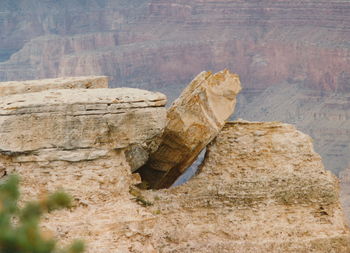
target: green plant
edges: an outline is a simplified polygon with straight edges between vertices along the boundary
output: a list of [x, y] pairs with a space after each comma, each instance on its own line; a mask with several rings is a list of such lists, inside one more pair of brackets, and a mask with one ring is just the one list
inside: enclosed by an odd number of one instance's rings
[[35, 201], [27, 203], [21, 209], [18, 205], [18, 201], [20, 194], [18, 186], [19, 184], [19, 177], [12, 175], [4, 182], [0, 184], [0, 253], [49, 253], [53, 252], [62, 253], [79, 253], [84, 251], [84, 244], [80, 241], [76, 241], [71, 245], [64, 249], [57, 249], [57, 242], [51, 238], [46, 238], [39, 227], [40, 218], [44, 212], [50, 212], [59, 209], [69, 207], [71, 204], [71, 197], [62, 191], [58, 191], [39, 201]]

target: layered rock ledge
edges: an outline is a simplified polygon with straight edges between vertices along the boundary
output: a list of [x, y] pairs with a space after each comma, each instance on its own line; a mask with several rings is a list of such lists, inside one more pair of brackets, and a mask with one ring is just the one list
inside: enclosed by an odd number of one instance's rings
[[46, 90], [55, 89], [83, 89], [104, 88], [108, 88], [108, 77], [104, 76], [92, 76], [88, 77], [84, 76], [85, 77], [71, 77], [50, 79], [32, 80], [26, 81], [22, 81], [0, 82], [0, 96], [6, 96], [16, 94], [38, 92]]
[[157, 148], [164, 128], [166, 113], [165, 105], [166, 99], [164, 94], [129, 88], [121, 89], [71, 89], [50, 90], [34, 93], [20, 94], [2, 97], [0, 104], [0, 171], [7, 174], [16, 173], [22, 177], [24, 192], [36, 194], [61, 187], [66, 189], [78, 198], [96, 200], [104, 194], [127, 192], [131, 176], [130, 167], [124, 155], [131, 153], [138, 155], [130, 164], [134, 166], [142, 165], [148, 158], [148, 154]]

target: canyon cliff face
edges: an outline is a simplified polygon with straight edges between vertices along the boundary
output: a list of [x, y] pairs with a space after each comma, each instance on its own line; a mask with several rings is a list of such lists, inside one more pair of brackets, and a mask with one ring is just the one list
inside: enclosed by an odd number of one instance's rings
[[[1, 80], [24, 79], [64, 75], [103, 74], [113, 77], [112, 85], [119, 86], [128, 84], [154, 86], [185, 85], [184, 80], [189, 80], [193, 74], [205, 69], [220, 69], [227, 67], [240, 74], [247, 89], [262, 89], [286, 80], [295, 81], [305, 81], [306, 86], [322, 90], [347, 90], [347, 82], [350, 76], [348, 69], [349, 59], [349, 35], [350, 19], [348, 15], [350, 8], [348, 1], [326, 1], [306, 0], [297, 2], [277, 1], [182, 1], [151, 0], [126, 3], [122, 1], [92, 0], [79, 3], [72, 2], [61, 4], [51, 0], [41, 4], [34, 1], [18, 1], [12, 9], [3, 7], [1, 29], [2, 36], [1, 41], [3, 56], [15, 51], [8, 60], [2, 56]], [[18, 21], [19, 16], [26, 22], [26, 26]], [[27, 6], [33, 6], [34, 11], [28, 11]], [[19, 37], [16, 41], [13, 36]]]
[[[277, 84], [285, 80], [307, 81], [307, 86], [327, 90], [342, 90], [347, 89], [345, 81], [349, 78], [348, 66], [349, 54], [349, 33], [350, 19], [347, 14], [350, 8], [347, 1], [329, 1], [325, 2], [306, 0], [297, 3], [282, 1], [176, 1], [156, 0], [142, 1], [135, 7], [133, 1], [127, 4], [120, 1], [91, 1], [81, 4], [56, 5], [52, 0], [43, 4], [19, 1], [17, 12], [3, 12], [3, 53], [16, 51], [6, 63], [4, 56], [0, 74], [2, 80], [65, 75], [102, 74], [113, 76], [112, 85], [120, 86], [128, 84], [153, 86], [184, 85], [183, 81], [204, 69], [221, 69], [226, 66], [240, 74], [248, 89], [262, 89], [272, 84]], [[24, 13], [27, 25], [25, 28], [14, 18]], [[11, 43], [14, 39], [7, 34], [12, 27], [10, 35], [16, 34], [22, 37], [17, 43]], [[29, 38], [20, 33], [23, 29], [32, 36]], [[26, 10], [24, 6], [32, 6], [36, 11]], [[143, 76], [148, 73], [147, 79]]]
[[[106, 75], [111, 77], [111, 87], [127, 86], [161, 91], [168, 95], [170, 101], [177, 97], [184, 86], [193, 78], [193, 74], [205, 70], [231, 69], [238, 73], [245, 86], [238, 105], [238, 117], [251, 119], [251, 113], [261, 109], [261, 93], [270, 87], [298, 86], [298, 91], [304, 98], [298, 104], [298, 111], [290, 111], [286, 120], [285, 112], [272, 115], [274, 119], [296, 124], [315, 139], [316, 150], [323, 156], [327, 167], [337, 173], [348, 166], [350, 154], [346, 110], [350, 93], [350, 3], [345, 0], [260, 1], [226, 0], [216, 1], [188, 0], [166, 0], [118, 1], [102, 0], [65, 1], [3, 0], [0, 4], [0, 80], [17, 80], [66, 76], [89, 75]], [[289, 94], [273, 92], [270, 99], [277, 102], [264, 109], [267, 114], [278, 113], [273, 108], [280, 107], [280, 99], [289, 100]], [[327, 102], [335, 93], [340, 98], [336, 104]], [[306, 124], [302, 115], [316, 115], [308, 118]], [[309, 101], [319, 100], [315, 108]], [[258, 120], [269, 120], [262, 117]]]

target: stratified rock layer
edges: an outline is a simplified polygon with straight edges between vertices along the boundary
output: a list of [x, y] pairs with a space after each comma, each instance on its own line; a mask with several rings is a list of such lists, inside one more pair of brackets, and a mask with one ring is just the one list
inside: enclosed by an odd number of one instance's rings
[[182, 93], [180, 97], [174, 102], [167, 112], [167, 124], [162, 138], [162, 142], [158, 150], [152, 154], [146, 166], [143, 170], [146, 175], [148, 170], [154, 170], [163, 172], [165, 173], [159, 173], [158, 178], [152, 178], [153, 182], [151, 182], [155, 188], [163, 188], [171, 186], [175, 181], [194, 161], [205, 146], [216, 137], [224, 125], [226, 120], [230, 117], [234, 110], [236, 103], [236, 96], [241, 89], [241, 85], [238, 75], [230, 73], [228, 69], [214, 74], [207, 72], [203, 72], [196, 77]]
[[24, 192], [36, 194], [61, 187], [68, 189], [76, 198], [96, 201], [104, 194], [120, 194], [127, 191], [130, 183], [130, 168], [124, 154], [136, 150], [144, 155], [135, 158], [131, 166], [139, 166], [145, 163], [149, 153], [155, 151], [159, 144], [166, 120], [166, 98], [163, 94], [128, 88], [120, 89], [70, 89], [50, 90], [33, 93], [21, 94], [2, 97], [0, 104], [0, 171], [8, 173], [17, 173], [22, 177]]
[[290, 125], [273, 122], [265, 123], [243, 122], [236, 122], [227, 124], [212, 144], [210, 144], [200, 173], [184, 185], [167, 190], [151, 191], [131, 191], [133, 195], [121, 196], [106, 195], [104, 201], [99, 204], [80, 206], [75, 209], [60, 211], [49, 215], [45, 227], [65, 241], [79, 236], [88, 242], [88, 252], [182, 252], [273, 253], [326, 253], [330, 252], [347, 253], [350, 249], [350, 232], [344, 221], [344, 216], [339, 203], [338, 180], [328, 171], [324, 170], [320, 156], [313, 152], [312, 139], [300, 132]]
[[46, 79], [25, 81], [0, 82], [0, 96], [6, 96], [16, 94], [38, 92], [46, 90], [55, 89], [83, 89], [104, 88], [108, 88], [108, 77], [102, 76], [93, 76], [89, 77], [73, 77], [50, 79]]
[[285, 83], [278, 86], [269, 88], [265, 91], [260, 93], [256, 98], [249, 103], [240, 97], [239, 106], [235, 115], [236, 117], [248, 120], [263, 121], [281, 121], [292, 124], [302, 131], [310, 135], [314, 141], [315, 150], [322, 156], [325, 167], [333, 172], [337, 175], [345, 168], [349, 167], [350, 150], [349, 146], [350, 140], [350, 93], [344, 92], [341, 95], [333, 92], [323, 92], [313, 89], [305, 89], [299, 84]]
[[[166, 246], [164, 252], [191, 252], [187, 245], [191, 245], [195, 252], [332, 252], [348, 252], [350, 248], [350, 235], [340, 206], [337, 179], [329, 172], [324, 170], [320, 156], [313, 151], [312, 142], [308, 136], [296, 130], [293, 126], [279, 123], [262, 123], [237, 122], [228, 124], [208, 148], [206, 158], [199, 175], [183, 186], [171, 190], [166, 193], [157, 195], [162, 201], [154, 207], [160, 209], [164, 219], [169, 221], [171, 229], [166, 232], [171, 236], [172, 247], [176, 247], [176, 251], [172, 251], [171, 246]], [[159, 236], [166, 231], [159, 226], [156, 230]]]

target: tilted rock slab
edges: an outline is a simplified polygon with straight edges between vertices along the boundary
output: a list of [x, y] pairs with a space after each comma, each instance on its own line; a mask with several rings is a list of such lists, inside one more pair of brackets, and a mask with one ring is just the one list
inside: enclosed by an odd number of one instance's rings
[[330, 252], [343, 253], [350, 253], [350, 232], [344, 221], [344, 216], [339, 202], [338, 181], [332, 173], [324, 169], [319, 155], [314, 152], [311, 138], [300, 132], [290, 125], [274, 122], [261, 123], [255, 122], [228, 122], [215, 140], [208, 146], [206, 157], [198, 175], [183, 185], [165, 190], [140, 191], [138, 194], [117, 196], [111, 194], [106, 196], [104, 202], [89, 204], [70, 210], [64, 210], [50, 214], [47, 218], [44, 226], [62, 240], [69, 241], [73, 238], [84, 238], [87, 243], [87, 252], [117, 252], [150, 253], [159, 252], [186, 253], [199, 252], [210, 253], [214, 252], [227, 253], [326, 253]]
[[[105, 194], [127, 192], [130, 174], [130, 167], [143, 165], [147, 160], [149, 153], [157, 149], [165, 126], [166, 110], [164, 106], [166, 102], [165, 95], [137, 89], [123, 88], [115, 89], [72, 89], [48, 90], [35, 93], [20, 94], [2, 97], [0, 103], [0, 171], [19, 174], [23, 181], [23, 188], [29, 188], [34, 195], [42, 191], [53, 190], [59, 187], [63, 187], [81, 199], [95, 200]], [[126, 156], [130, 153], [136, 154], [128, 166]]]
[[55, 89], [85, 89], [104, 88], [108, 88], [108, 77], [104, 76], [85, 76], [83, 77], [69, 77], [50, 79], [33, 80], [25, 81], [20, 81], [0, 82], [0, 96], [6, 96], [10, 95], [27, 93], [38, 92], [46, 90]]
[[162, 138], [163, 140], [158, 150], [152, 155], [146, 166], [142, 169], [141, 173], [145, 179], [149, 181], [155, 188], [163, 188], [171, 186], [174, 182], [194, 161], [207, 144], [215, 138], [233, 112], [236, 104], [236, 96], [241, 89], [241, 85], [238, 75], [230, 73], [228, 69], [214, 74], [207, 72], [202, 72], [193, 80], [169, 109], [167, 113], [167, 124]]

